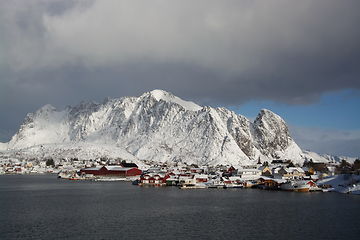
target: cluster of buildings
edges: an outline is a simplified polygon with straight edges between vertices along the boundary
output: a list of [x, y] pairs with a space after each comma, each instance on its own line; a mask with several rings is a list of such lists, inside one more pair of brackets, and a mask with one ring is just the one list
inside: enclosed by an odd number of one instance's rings
[[76, 159], [64, 159], [59, 162], [55, 164], [53, 160], [51, 159], [41, 161], [39, 160], [25, 160], [21, 161], [16, 159], [0, 159], [0, 174], [20, 174], [43, 173], [62, 173], [62, 175], [70, 175], [74, 173], [79, 173], [81, 169], [90, 168], [100, 168], [107, 165], [119, 165], [119, 161], [103, 159], [89, 160], [80, 160]]
[[71, 160], [65, 160], [53, 166], [53, 162], [45, 161], [34, 161], [12, 162], [0, 163], [0, 173], [4, 174], [9, 173], [59, 173], [61, 177], [66, 178], [66, 176], [76, 175], [91, 178], [98, 178], [102, 177], [115, 178], [125, 178], [138, 179], [140, 185], [152, 185], [156, 186], [169, 185], [189, 185], [197, 183], [209, 183], [216, 179], [220, 181], [234, 183], [249, 181], [254, 181], [260, 178], [265, 179], [301, 179], [305, 178], [315, 180], [327, 175], [334, 175], [336, 168], [335, 166], [328, 166], [324, 163], [314, 164], [311, 166], [304, 167], [289, 166], [289, 163], [281, 160], [275, 160], [268, 164], [261, 164], [261, 162], [252, 166], [226, 166], [208, 167], [210, 166], [198, 167], [195, 165], [189, 166], [185, 164], [174, 166], [168, 166], [164, 165], [143, 170], [139, 169], [137, 165], [133, 163], [119, 162], [112, 160], [99, 159], [94, 161], [73, 159]]
[[[105, 159], [91, 160], [82, 160], [74, 159], [61, 161], [55, 165], [51, 160], [43, 161], [36, 160], [32, 161], [11, 161], [0, 159], [0, 174], [20, 174], [43, 173], [57, 173], [59, 178], [74, 180], [83, 180], [88, 179], [96, 181], [107, 181], [128, 180], [137, 185], [144, 186], [177, 186], [181, 188], [250, 188], [277, 189], [284, 188], [287, 190], [303, 190], [307, 191], [316, 190], [325, 190], [320, 188], [318, 180], [330, 176], [337, 174], [346, 174], [359, 175], [360, 161], [356, 160], [352, 166], [345, 161], [336, 165], [323, 163], [305, 162], [302, 167], [293, 165], [290, 161], [275, 160], [268, 164], [263, 164], [259, 161], [257, 164], [249, 166], [205, 166], [189, 165], [178, 163], [174, 163], [171, 165], [154, 165], [147, 169], [140, 169], [136, 164], [123, 161], [118, 161]], [[355, 183], [360, 184], [360, 180]]]
[[138, 185], [145, 186], [174, 186], [198, 188], [209, 188], [214, 187], [218, 188], [225, 187], [252, 187], [265, 184], [270, 185], [280, 184], [290, 180], [310, 180], [314, 182], [319, 179], [319, 175], [316, 175], [317, 172], [311, 167], [290, 167], [281, 161], [274, 161], [271, 165], [267, 166], [257, 165], [244, 167], [236, 166], [224, 167], [226, 166], [210, 167], [192, 167], [168, 167], [164, 166], [151, 168], [145, 171], [137, 182]]
[[142, 174], [143, 173], [141, 169], [139, 169], [137, 165], [133, 163], [126, 163], [125, 162], [115, 165], [105, 165], [96, 167], [84, 168], [80, 170], [79, 175], [84, 177], [82, 178], [101, 179], [112, 179], [116, 178], [125, 179], [130, 179], [134, 180], [139, 178]]
[[46, 166], [46, 162], [44, 161], [29, 161], [25, 162], [2, 162], [0, 165], [0, 174], [21, 174], [40, 173], [52, 173], [57, 170], [50, 166]]

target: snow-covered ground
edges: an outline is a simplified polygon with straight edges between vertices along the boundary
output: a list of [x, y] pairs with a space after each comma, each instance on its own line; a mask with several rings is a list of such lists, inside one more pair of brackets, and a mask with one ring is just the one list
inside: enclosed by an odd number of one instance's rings
[[115, 146], [111, 146], [104, 144], [98, 144], [82, 142], [76, 143], [70, 143], [48, 144], [39, 145], [32, 147], [25, 148], [20, 150], [16, 150], [0, 151], [0, 159], [12, 159], [25, 160], [38, 159], [42, 160], [47, 159], [52, 159], [58, 164], [64, 159], [68, 160], [72, 159], [87, 160], [92, 160], [104, 158], [105, 159], [112, 159], [119, 160], [119, 162], [123, 161], [136, 163], [140, 169], [149, 168], [142, 161], [122, 148], [119, 148]]
[[328, 185], [330, 186], [332, 191], [340, 192], [341, 193], [360, 194], [360, 175], [346, 175], [342, 174], [340, 175], [336, 175], [327, 177], [317, 182], [317, 185]]

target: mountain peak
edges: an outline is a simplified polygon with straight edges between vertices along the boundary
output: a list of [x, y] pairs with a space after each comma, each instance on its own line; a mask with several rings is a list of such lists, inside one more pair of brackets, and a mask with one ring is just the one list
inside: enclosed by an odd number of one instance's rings
[[51, 111], [49, 112], [56, 111], [55, 107], [54, 107], [50, 104], [46, 104], [46, 105], [39, 109], [38, 111], [40, 112]]
[[[51, 105], [47, 105], [40, 109], [37, 114], [29, 114], [18, 131], [8, 143], [0, 145], [0, 149], [11, 149], [16, 156], [16, 151], [27, 148], [34, 149], [38, 146], [47, 146], [50, 152], [57, 152], [51, 148], [70, 146], [79, 147], [81, 143], [91, 144], [91, 152], [100, 157], [110, 156], [108, 152], [103, 149], [104, 145], [127, 153], [118, 157], [128, 157], [129, 153], [135, 159], [160, 162], [184, 162], [205, 165], [215, 165], [219, 164], [232, 165], [250, 164], [260, 158], [269, 161], [276, 158], [291, 159], [295, 162], [300, 162], [302, 158], [301, 151], [290, 136], [285, 122], [277, 115], [266, 109], [261, 110], [256, 121], [252, 124], [244, 117], [223, 108], [214, 109], [210, 107], [202, 107], [192, 102], [183, 100], [166, 91], [160, 90], [154, 90], [137, 97], [125, 97], [112, 100], [108, 97], [101, 105], [93, 102], [82, 102], [74, 107], [68, 107], [63, 111], [57, 112]], [[76, 157], [80, 159], [88, 159], [96, 155], [76, 155], [77, 150], [52, 155], [62, 159], [67, 156]], [[37, 158], [44, 157], [42, 150], [35, 155], [31, 153], [28, 157]]]
[[185, 108], [187, 110], [197, 111], [202, 109], [202, 107], [190, 101], [186, 101], [179, 98], [170, 93], [163, 90], [156, 89], [150, 92], [150, 94], [158, 101], [162, 100], [166, 102], [170, 102], [178, 104]]
[[159, 101], [162, 100], [167, 101], [171, 101], [175, 96], [170, 93], [163, 90], [157, 89], [154, 90], [149, 93]]

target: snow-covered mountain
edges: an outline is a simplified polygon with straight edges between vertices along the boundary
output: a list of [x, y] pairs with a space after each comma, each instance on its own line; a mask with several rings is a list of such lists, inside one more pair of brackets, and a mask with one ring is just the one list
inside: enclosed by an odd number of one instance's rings
[[305, 150], [303, 150], [303, 155], [304, 159], [309, 161], [311, 160], [314, 162], [331, 162], [333, 163], [338, 162], [338, 163], [344, 160], [350, 163], [354, 163], [354, 162], [357, 158], [352, 157], [340, 156], [333, 155], [327, 154], [321, 154]]
[[[106, 98], [102, 103], [88, 102], [82, 102], [74, 107], [67, 106], [63, 111], [58, 111], [50, 105], [46, 105], [34, 113], [28, 114], [20, 128], [10, 141], [0, 146], [4, 152], [26, 152], [28, 157], [33, 152], [39, 155], [40, 151], [43, 155], [53, 153], [54, 157], [62, 158], [69, 155], [69, 149], [87, 149], [83, 155], [76, 155], [77, 158], [101, 157], [100, 154], [114, 155], [100, 149], [113, 149], [119, 158], [133, 160], [145, 160], [161, 162], [185, 162], [189, 164], [208, 165], [226, 164], [241, 165], [257, 162], [259, 157], [262, 162], [277, 159], [290, 159], [294, 162], [304, 162], [302, 151], [292, 139], [287, 126], [280, 116], [266, 109], [262, 109], [253, 123], [243, 116], [223, 108], [201, 107], [192, 102], [185, 101], [167, 92], [160, 90], [155, 90], [144, 94], [139, 97], [125, 97], [117, 99]], [[81, 150], [71, 152], [77, 154]], [[90, 152], [98, 152], [96, 156]]]

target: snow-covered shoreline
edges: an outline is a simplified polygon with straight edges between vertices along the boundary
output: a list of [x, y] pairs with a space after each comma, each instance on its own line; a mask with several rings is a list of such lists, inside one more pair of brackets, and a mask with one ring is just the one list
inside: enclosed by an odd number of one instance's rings
[[318, 181], [317, 184], [326, 186], [327, 184], [329, 187], [330, 191], [342, 193], [356, 194], [359, 195], [360, 193], [360, 175], [346, 174], [342, 174], [338, 175], [330, 176]]

